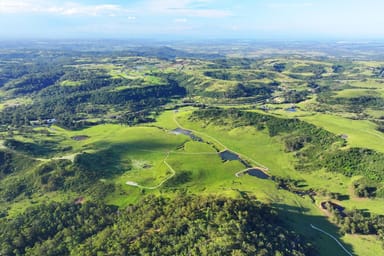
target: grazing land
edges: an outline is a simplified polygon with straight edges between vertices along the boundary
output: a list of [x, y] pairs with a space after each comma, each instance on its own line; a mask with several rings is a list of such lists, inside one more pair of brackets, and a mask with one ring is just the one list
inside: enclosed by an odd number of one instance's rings
[[282, 255], [360, 255], [380, 255], [384, 252], [384, 57], [373, 45], [370, 49], [379, 53], [373, 57], [359, 48], [349, 49], [351, 56], [346, 55], [345, 45], [339, 44], [320, 48], [314, 53], [314, 44], [293, 45], [285, 49], [257, 43], [246, 45], [217, 44], [217, 55], [196, 45], [176, 43], [170, 47], [159, 46], [143, 47], [122, 44], [119, 50], [90, 51], [74, 43], [75, 51], [55, 48], [44, 50], [31, 43], [30, 49], [11, 48], [8, 44], [0, 49], [0, 255], [70, 255], [114, 253], [175, 255], [180, 254], [207, 255], [220, 252], [224, 255]]

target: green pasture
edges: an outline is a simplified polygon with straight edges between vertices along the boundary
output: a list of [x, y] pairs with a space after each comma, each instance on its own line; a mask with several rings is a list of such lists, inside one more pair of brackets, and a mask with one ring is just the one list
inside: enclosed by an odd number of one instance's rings
[[364, 88], [377, 89], [384, 89], [384, 84], [382, 80], [366, 79], [358, 81], [349, 81], [348, 84], [354, 87]]
[[156, 85], [163, 84], [166, 82], [162, 78], [148, 74], [146, 74], [146, 72], [137, 71], [129, 69], [120, 69], [116, 68], [109, 71], [110, 75], [114, 78], [121, 78], [129, 80], [136, 80], [140, 79], [143, 80], [143, 85]]
[[368, 69], [371, 68], [378, 68], [384, 65], [384, 62], [380, 61], [371, 60], [367, 60], [365, 61], [354, 61], [354, 65], [355, 64]]
[[308, 111], [307, 111], [305, 106], [300, 104], [296, 105], [296, 111], [292, 112], [287, 110], [289, 107], [290, 109], [292, 104], [268, 104], [266, 105], [269, 109], [267, 113], [261, 110], [250, 110], [252, 111], [261, 113], [266, 114], [271, 114], [281, 118], [294, 118], [312, 115], [314, 115], [314, 112]]
[[[155, 123], [152, 124], [170, 130], [174, 129], [178, 127], [177, 123], [174, 121], [175, 113], [175, 111], [177, 112], [178, 110], [172, 110], [168, 111], [165, 111], [158, 116]], [[192, 107], [191, 109], [193, 109]]]
[[383, 249], [382, 245], [376, 236], [364, 235], [357, 235], [347, 234], [342, 237], [342, 242], [349, 244], [357, 245], [359, 246], [354, 246], [353, 249], [354, 255], [382, 255], [383, 253]]
[[348, 136], [347, 140], [348, 146], [353, 147], [357, 147], [368, 148], [376, 150], [384, 153], [384, 138], [383, 134], [376, 130], [376, 124], [366, 120], [354, 120], [350, 119], [329, 114], [315, 114], [317, 115], [301, 117], [299, 118], [303, 120], [325, 129], [333, 133], [341, 135], [344, 134]]
[[373, 97], [383, 95], [384, 90], [379, 90], [355, 89], [344, 89], [346, 90], [338, 91], [337, 94], [333, 97], [346, 98], [354, 98], [361, 97], [365, 96], [365, 97], [369, 96]]
[[22, 197], [17, 199], [10, 205], [6, 205], [2, 203], [0, 203], [0, 208], [9, 207], [8, 213], [10, 217], [16, 216], [21, 213], [25, 212], [25, 210], [29, 207], [50, 202], [57, 202], [66, 201], [68, 202], [73, 201], [79, 196], [75, 193], [66, 191], [57, 191], [53, 192], [49, 192], [36, 194], [35, 192], [32, 197], [26, 198], [28, 197]]
[[291, 75], [297, 75], [304, 79], [306, 79], [314, 76], [314, 73], [310, 72], [295, 72], [285, 71], [282, 73], [288, 76]]
[[366, 113], [372, 117], [378, 119], [382, 118], [384, 115], [384, 111], [382, 110], [366, 109], [365, 112]]
[[210, 86], [206, 88], [206, 91], [211, 92], [225, 92], [232, 88], [238, 84], [238, 82], [234, 81], [230, 81], [214, 79], [206, 79], [212, 82]]
[[59, 85], [64, 86], [79, 86], [83, 84], [85, 82], [83, 81], [77, 81], [65, 80], [59, 83], [61, 84]]
[[25, 97], [17, 97], [19, 98], [14, 98], [3, 101], [1, 99], [0, 104], [0, 109], [2, 109], [6, 107], [11, 107], [21, 105], [26, 105], [31, 104], [33, 100], [31, 98]]
[[133, 74], [130, 74], [126, 72], [124, 72], [120, 69], [114, 69], [110, 70], [109, 74], [114, 78], [132, 79], [135, 79], [139, 77], [137, 76], [133, 76]]
[[210, 125], [206, 126], [201, 122], [190, 122], [188, 119], [189, 112], [178, 113], [178, 117], [177, 119], [183, 127], [201, 132], [215, 138], [222, 144], [231, 150], [239, 153], [255, 165], [260, 164], [268, 167], [271, 174], [285, 176], [291, 174], [293, 158], [287, 154], [283, 154], [284, 151], [283, 146], [276, 138], [270, 138], [266, 131], [261, 132], [252, 127], [241, 127], [233, 129], [229, 127], [217, 126]]
[[188, 142], [185, 146], [184, 150], [180, 150], [172, 153], [167, 161], [177, 173], [178, 171], [189, 172], [191, 180], [182, 186], [193, 192], [201, 192], [218, 193], [222, 190], [226, 190], [236, 178], [235, 173], [246, 168], [238, 161], [229, 161], [223, 162], [221, 158], [211, 146], [207, 144], [199, 142]]
[[[184, 142], [186, 138], [179, 137], [155, 127], [130, 127], [121, 125], [107, 124], [102, 124], [78, 131], [70, 131], [55, 127], [52, 133], [58, 135], [65, 136], [67, 139], [61, 142], [62, 145], [72, 145], [74, 153], [75, 152], [90, 150], [99, 150], [111, 147], [115, 147], [119, 149], [121, 153], [127, 155], [135, 153], [141, 155], [145, 154], [143, 150], [155, 150], [165, 152], [173, 149]], [[89, 138], [78, 141], [71, 139], [76, 136], [82, 136], [84, 135]]]

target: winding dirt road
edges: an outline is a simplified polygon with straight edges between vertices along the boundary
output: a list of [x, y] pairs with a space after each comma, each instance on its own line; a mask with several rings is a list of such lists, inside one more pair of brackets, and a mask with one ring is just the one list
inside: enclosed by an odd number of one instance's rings
[[337, 243], [346, 253], [347, 254], [351, 256], [353, 256], [353, 254], [348, 251], [341, 243], [341, 242], [332, 235], [325, 231], [317, 227], [312, 224], [310, 224], [311, 228], [312, 228], [328, 236], [337, 242]]

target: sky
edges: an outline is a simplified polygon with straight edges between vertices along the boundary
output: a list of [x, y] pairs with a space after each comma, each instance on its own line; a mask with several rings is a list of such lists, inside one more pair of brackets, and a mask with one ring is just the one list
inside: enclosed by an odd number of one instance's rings
[[350, 38], [363, 39], [384, 39], [384, 0], [379, 0], [0, 0], [0, 39], [35, 38], [67, 38], [71, 39], [82, 38], [109, 38], [118, 39], [141, 38], [170, 38], [181, 39], [185, 38], [208, 39], [232, 38], [253, 39], [261, 38], [268, 39], [283, 39], [328, 38], [346, 39]]

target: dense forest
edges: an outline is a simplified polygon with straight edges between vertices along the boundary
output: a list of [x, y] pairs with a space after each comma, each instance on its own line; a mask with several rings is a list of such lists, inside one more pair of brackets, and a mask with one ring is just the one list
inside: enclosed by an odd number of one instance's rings
[[2, 219], [0, 223], [0, 246], [2, 255], [98, 255], [102, 254], [115, 255], [285, 255], [315, 255], [314, 248], [305, 239], [294, 232], [283, 227], [281, 218], [277, 212], [268, 206], [252, 200], [189, 196], [179, 196], [171, 199], [159, 197], [146, 197], [136, 205], [121, 209], [99, 203], [86, 202], [82, 204], [66, 203], [52, 203], [31, 208], [24, 213], [11, 220]]

